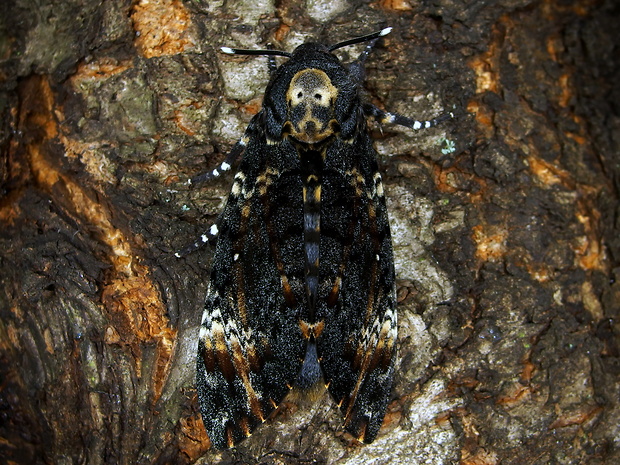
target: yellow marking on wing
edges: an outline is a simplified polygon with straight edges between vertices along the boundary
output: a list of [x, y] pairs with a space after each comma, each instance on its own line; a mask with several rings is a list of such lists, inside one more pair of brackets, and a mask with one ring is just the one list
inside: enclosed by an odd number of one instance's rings
[[247, 416], [243, 416], [238, 422], [239, 427], [242, 431], [245, 436], [248, 437], [251, 435], [249, 424]]
[[232, 448], [234, 445], [234, 441], [232, 429], [229, 425], [228, 427], [227, 425], [226, 430], [227, 444], [229, 448]]
[[254, 416], [258, 418], [263, 422], [265, 419], [260, 401], [253, 387], [249, 378], [249, 365], [239, 341], [235, 336], [231, 341], [231, 347], [233, 355], [234, 365], [237, 374], [241, 380], [246, 392], [249, 407]]
[[[293, 307], [296, 303], [296, 299], [291, 287], [287, 276], [282, 273], [280, 277], [284, 296], [286, 302], [289, 307]], [[283, 266], [278, 266], [278, 269], [282, 268], [283, 272]]]
[[368, 422], [364, 422], [357, 438], [358, 441], [363, 443], [366, 436], [368, 424]]

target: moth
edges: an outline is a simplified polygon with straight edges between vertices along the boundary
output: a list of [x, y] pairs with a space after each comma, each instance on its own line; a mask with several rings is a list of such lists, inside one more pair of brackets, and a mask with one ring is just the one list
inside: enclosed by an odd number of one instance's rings
[[[383, 422], [393, 382], [397, 332], [395, 276], [391, 238], [383, 186], [374, 149], [367, 128], [366, 117], [415, 129], [434, 126], [447, 117], [422, 122], [385, 112], [361, 99], [361, 88], [364, 78], [364, 63], [377, 40], [391, 31], [391, 27], [330, 46], [307, 42], [293, 51], [221, 49], [225, 53], [237, 55], [268, 55], [271, 78], [265, 92], [262, 107], [220, 167], [193, 179], [194, 183], [213, 178], [230, 169], [243, 153], [223, 213], [199, 242], [217, 242], [199, 336], [196, 383], [202, 418], [212, 445], [220, 450], [237, 445], [277, 409], [294, 385], [306, 390], [322, 380], [344, 416], [343, 428], [361, 442], [373, 442]], [[337, 48], [368, 41], [361, 55], [347, 67], [333, 53]], [[289, 58], [282, 66], [276, 66], [275, 55]]]

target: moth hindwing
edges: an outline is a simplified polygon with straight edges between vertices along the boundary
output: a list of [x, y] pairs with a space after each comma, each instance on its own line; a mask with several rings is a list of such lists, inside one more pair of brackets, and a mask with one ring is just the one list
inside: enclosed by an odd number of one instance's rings
[[[231, 167], [235, 158], [243, 153], [225, 208], [203, 243], [217, 236], [216, 248], [198, 343], [197, 388], [203, 422], [213, 446], [220, 449], [235, 446], [271, 415], [294, 385], [307, 388], [322, 379], [344, 416], [344, 428], [360, 441], [368, 443], [375, 439], [384, 418], [393, 379], [397, 325], [394, 264], [386, 204], [375, 153], [366, 126], [366, 116], [415, 128], [433, 125], [443, 119], [421, 123], [362, 103], [359, 86], [364, 77], [363, 65], [377, 39], [389, 32], [390, 28], [329, 47], [316, 43], [305, 43], [292, 52], [222, 49], [227, 54], [268, 54], [272, 77], [265, 92], [262, 110], [253, 117], [244, 135], [220, 168], [195, 179], [205, 180]], [[358, 59], [346, 68], [331, 51], [360, 41], [369, 43]], [[272, 55], [283, 55], [289, 59], [278, 68]]]

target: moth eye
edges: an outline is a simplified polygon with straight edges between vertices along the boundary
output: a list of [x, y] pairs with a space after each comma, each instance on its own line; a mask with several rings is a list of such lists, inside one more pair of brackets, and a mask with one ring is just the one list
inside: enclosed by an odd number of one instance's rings
[[314, 97], [315, 97], [316, 100], [321, 101], [322, 97], [322, 95], [318, 93], [316, 93]]
[[303, 93], [301, 91], [297, 94], [297, 98], [300, 99], [303, 97]]

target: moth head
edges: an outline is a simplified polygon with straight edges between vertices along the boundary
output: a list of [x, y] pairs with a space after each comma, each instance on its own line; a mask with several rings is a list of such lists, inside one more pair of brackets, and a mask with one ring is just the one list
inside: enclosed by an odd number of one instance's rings
[[339, 125], [336, 119], [334, 109], [338, 94], [338, 90], [329, 77], [324, 71], [314, 68], [308, 68], [298, 71], [292, 78], [286, 92], [286, 99], [288, 110], [288, 116], [284, 126], [284, 133], [303, 143], [312, 144], [318, 143], [339, 132]]

